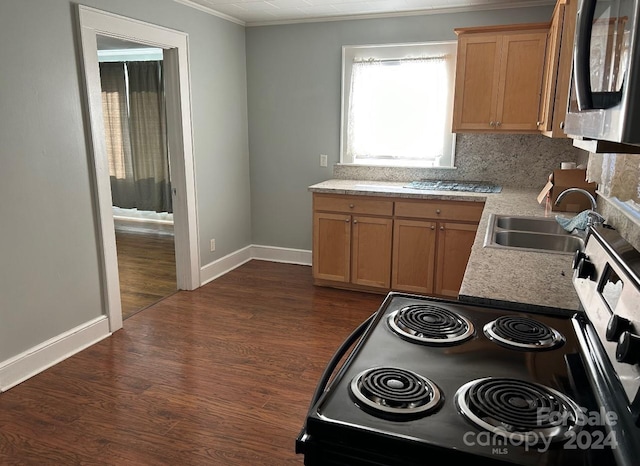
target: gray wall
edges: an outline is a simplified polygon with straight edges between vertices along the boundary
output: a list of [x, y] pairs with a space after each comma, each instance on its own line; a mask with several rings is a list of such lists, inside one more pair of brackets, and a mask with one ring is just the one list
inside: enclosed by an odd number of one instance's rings
[[[84, 90], [80, 81], [80, 67], [75, 24], [76, 6], [68, 0], [0, 0], [0, 362], [104, 313], [100, 295], [100, 268], [91, 162], [87, 149], [83, 107]], [[193, 123], [199, 230], [202, 265], [251, 243], [246, 85], [245, 32], [243, 27], [168, 0], [84, 0], [83, 4], [186, 32], [190, 41]], [[217, 253], [209, 253], [209, 238], [216, 238]]]
[[[246, 28], [249, 117], [249, 141], [250, 153], [253, 243], [258, 244], [307, 249], [311, 249], [311, 195], [307, 191], [307, 186], [332, 177], [332, 165], [339, 161], [341, 69], [341, 46], [355, 45], [448, 40], [455, 40], [454, 27], [550, 21], [553, 6], [495, 11], [403, 17], [374, 20], [343, 21]], [[319, 154], [329, 155], [329, 165], [326, 169], [319, 166]]]

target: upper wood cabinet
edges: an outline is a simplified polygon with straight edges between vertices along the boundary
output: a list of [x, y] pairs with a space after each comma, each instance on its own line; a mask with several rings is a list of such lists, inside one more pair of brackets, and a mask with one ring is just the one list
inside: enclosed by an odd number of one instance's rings
[[538, 129], [547, 137], [567, 137], [563, 130], [565, 117], [568, 106], [569, 91], [572, 71], [572, 62], [575, 28], [576, 18], [578, 7], [578, 0], [558, 0], [553, 15], [547, 41], [548, 45], [545, 60], [545, 71]]
[[545, 62], [545, 53], [549, 23], [536, 23], [505, 26], [455, 29], [458, 39], [453, 124], [453, 132], [488, 132], [533, 133], [538, 132], [538, 128], [541, 94]]

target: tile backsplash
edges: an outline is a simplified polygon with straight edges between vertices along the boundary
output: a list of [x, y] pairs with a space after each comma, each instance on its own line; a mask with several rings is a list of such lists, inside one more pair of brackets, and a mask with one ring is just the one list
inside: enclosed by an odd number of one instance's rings
[[618, 154], [600, 154], [590, 153], [587, 169], [587, 178], [598, 183], [598, 210], [607, 219], [607, 223], [615, 227], [625, 239], [640, 251], [640, 211], [634, 209], [634, 205], [640, 204], [640, 155]]
[[449, 169], [368, 167], [338, 164], [334, 168], [334, 179], [354, 179], [386, 181], [410, 181], [422, 179], [438, 180], [481, 181], [494, 183], [502, 186], [532, 188], [543, 188], [552, 170], [560, 167], [561, 162], [574, 162], [587, 165], [588, 153], [573, 146], [571, 139], [553, 139], [538, 135], [524, 134], [520, 135], [506, 134], [458, 134], [456, 144], [455, 169]]

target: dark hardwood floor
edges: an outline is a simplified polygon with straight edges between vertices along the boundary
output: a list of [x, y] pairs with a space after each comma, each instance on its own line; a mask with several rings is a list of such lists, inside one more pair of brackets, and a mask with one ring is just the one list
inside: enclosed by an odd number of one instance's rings
[[120, 465], [302, 465], [302, 458], [294, 453], [294, 445], [318, 379], [334, 351], [360, 322], [377, 310], [385, 296], [313, 287], [310, 267], [252, 261], [195, 291], [180, 291], [132, 316], [117, 333], [0, 395], [0, 464], [53, 465], [97, 464]]
[[123, 220], [115, 220], [116, 243], [123, 319], [126, 319], [143, 309], [176, 292], [177, 288], [174, 238], [172, 225], [145, 223]]

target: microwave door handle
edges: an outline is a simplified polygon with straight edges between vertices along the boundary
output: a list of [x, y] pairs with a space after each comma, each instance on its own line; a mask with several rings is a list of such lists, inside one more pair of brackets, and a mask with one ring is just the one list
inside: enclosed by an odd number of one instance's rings
[[590, 50], [592, 27], [594, 19], [597, 0], [582, 0], [577, 16], [575, 43], [573, 60], [574, 62], [574, 80], [577, 104], [580, 111], [588, 110], [593, 108], [593, 101], [590, 76]]

